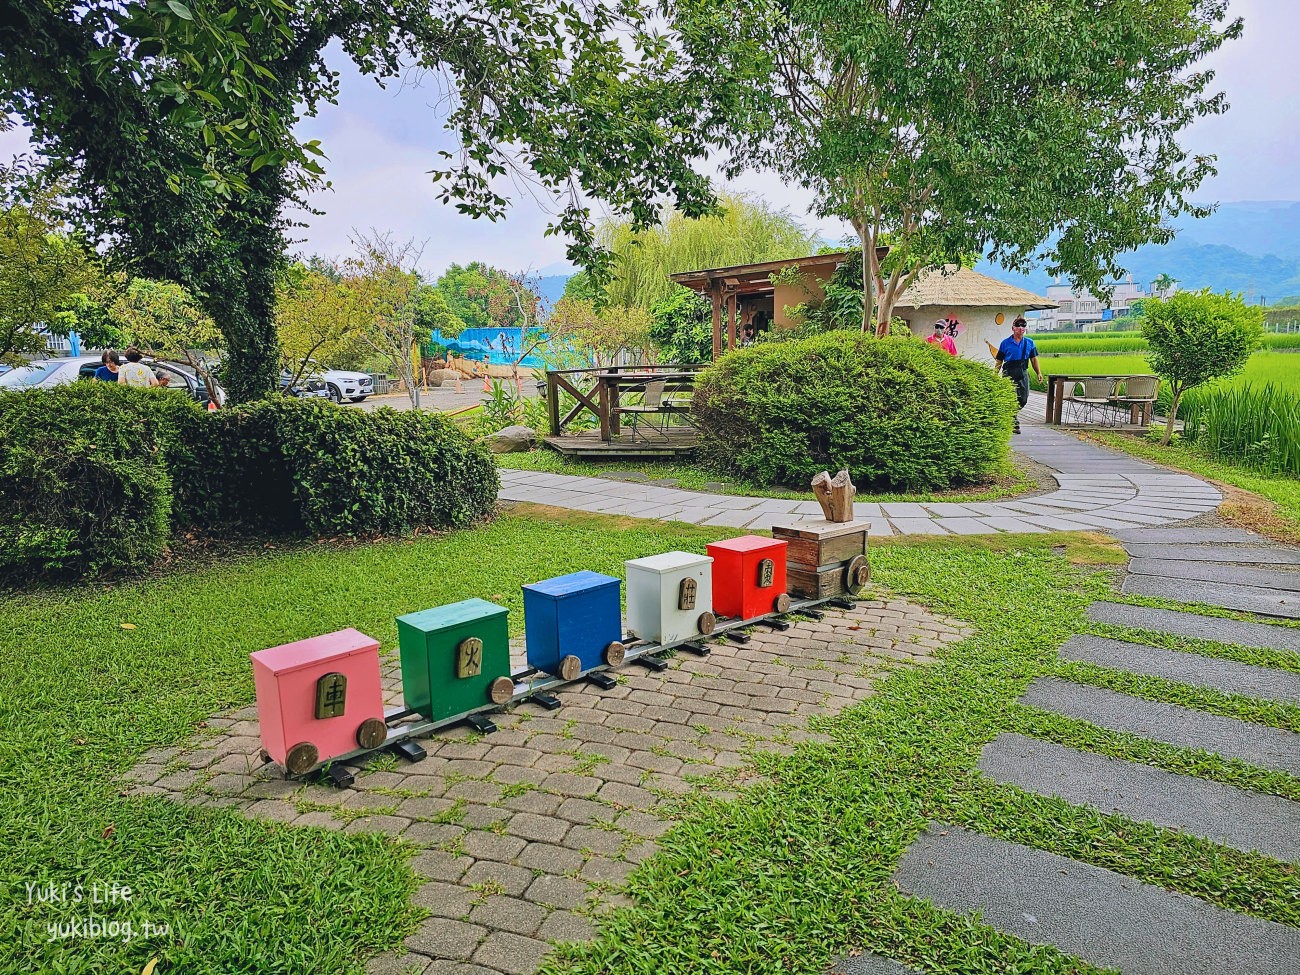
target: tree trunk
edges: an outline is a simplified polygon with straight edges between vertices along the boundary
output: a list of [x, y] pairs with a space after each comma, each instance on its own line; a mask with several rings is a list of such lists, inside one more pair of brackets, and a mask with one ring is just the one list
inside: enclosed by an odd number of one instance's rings
[[887, 337], [890, 333], [890, 324], [892, 320], [892, 314], [898, 295], [897, 281], [892, 279], [881, 293], [877, 313], [877, 322], [876, 333], [878, 337]]
[[875, 249], [873, 236], [865, 221], [859, 218], [853, 218], [852, 224], [860, 239], [862, 251], [862, 273], [863, 295], [862, 330], [865, 334], [871, 330], [872, 314], [874, 304], [873, 283], [871, 262]]
[[1164, 433], [1161, 442], [1162, 446], [1167, 446], [1170, 442], [1173, 431], [1178, 408], [1183, 392], [1181, 388], [1175, 387], [1174, 392]]

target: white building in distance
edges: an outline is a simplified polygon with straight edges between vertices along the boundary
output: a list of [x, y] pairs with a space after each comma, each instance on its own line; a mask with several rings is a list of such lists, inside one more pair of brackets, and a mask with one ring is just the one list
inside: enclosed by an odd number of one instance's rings
[[1041, 312], [1035, 325], [1036, 331], [1077, 330], [1088, 332], [1102, 330], [1109, 327], [1111, 322], [1126, 315], [1135, 302], [1154, 297], [1167, 297], [1176, 290], [1175, 282], [1158, 291], [1154, 286], [1148, 291], [1141, 283], [1134, 282], [1131, 277], [1115, 284], [1113, 294], [1108, 301], [1082, 289], [1075, 289], [1067, 284], [1054, 284], [1047, 287], [1047, 299], [1059, 306], [1054, 309], [1046, 309]]

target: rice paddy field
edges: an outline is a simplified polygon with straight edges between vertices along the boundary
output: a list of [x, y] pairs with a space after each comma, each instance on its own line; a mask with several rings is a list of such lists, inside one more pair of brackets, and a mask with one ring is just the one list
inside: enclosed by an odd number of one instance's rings
[[[1112, 354], [1142, 352], [1147, 348], [1146, 340], [1139, 331], [1126, 332], [1112, 332], [1034, 335], [1034, 340], [1040, 352], [1045, 356], [1065, 355]], [[1267, 333], [1263, 338], [1263, 350], [1300, 349], [1300, 333]]]
[[[1280, 351], [1288, 346], [1272, 345], [1252, 355], [1242, 373], [1187, 392], [1180, 405], [1179, 416], [1185, 422], [1184, 437], [1212, 456], [1237, 462], [1253, 470], [1300, 477], [1300, 354]], [[1141, 351], [1113, 354], [1051, 354], [1047, 351], [1067, 342], [1050, 338], [1038, 342], [1044, 374], [1129, 374], [1150, 372], [1149, 364]], [[1162, 388], [1157, 412], [1167, 412], [1171, 396]], [[1127, 337], [1105, 336], [1106, 342], [1143, 341], [1140, 336]], [[1099, 339], [1071, 337], [1071, 341], [1083, 341], [1093, 346], [1104, 343]], [[1300, 346], [1300, 335], [1274, 335], [1267, 338], [1295, 340]]]

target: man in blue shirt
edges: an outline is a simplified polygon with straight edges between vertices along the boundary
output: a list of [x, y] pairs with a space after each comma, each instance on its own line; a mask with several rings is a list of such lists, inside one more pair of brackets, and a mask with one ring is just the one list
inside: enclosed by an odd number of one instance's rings
[[[1031, 365], [1041, 383], [1043, 379], [1035, 343], [1025, 333], [1027, 323], [1023, 317], [1017, 317], [1013, 323], [1011, 336], [1003, 340], [999, 346], [995, 358], [995, 371], [1005, 375], [1014, 383], [1019, 408], [1023, 409], [1027, 402], [1029, 390], [1028, 370]], [[1019, 419], [1017, 414], [1014, 429], [1015, 434], [1020, 432]]]

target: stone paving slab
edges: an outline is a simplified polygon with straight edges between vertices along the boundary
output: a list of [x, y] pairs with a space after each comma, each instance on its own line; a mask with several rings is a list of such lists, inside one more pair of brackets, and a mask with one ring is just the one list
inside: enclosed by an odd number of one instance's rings
[[1215, 582], [1168, 578], [1146, 575], [1129, 575], [1122, 584], [1121, 591], [1125, 593], [1201, 604], [1239, 611], [1291, 619], [1300, 619], [1300, 594], [1284, 590]]
[[1134, 673], [1151, 675], [1195, 686], [1212, 688], [1223, 692], [1300, 705], [1300, 674], [1268, 667], [1253, 666], [1239, 662], [1088, 635], [1076, 635], [1067, 640], [1060, 650], [1061, 658]]
[[1253, 564], [1300, 565], [1300, 549], [1262, 546], [1192, 545], [1173, 545], [1157, 543], [1138, 542], [1125, 544], [1125, 548], [1130, 556], [1142, 558], [1158, 558], [1171, 560]]
[[1266, 542], [1259, 536], [1241, 529], [1233, 528], [1168, 528], [1153, 530], [1136, 529], [1115, 534], [1117, 538], [1124, 542], [1141, 542], [1183, 544], [1228, 543], [1256, 544]]
[[1254, 850], [1279, 860], [1300, 862], [1300, 804], [1280, 797], [1256, 793], [1200, 778], [1179, 775], [1148, 766], [1009, 733], [1000, 735], [982, 749], [979, 770], [993, 779], [1042, 795], [1054, 795], [1076, 805], [1086, 805], [1107, 814], [1118, 812], [1131, 819], [1181, 831], [1242, 850]]
[[[872, 534], [971, 534], [989, 532], [1098, 529], [1117, 532], [1182, 520], [1215, 508], [1222, 497], [1217, 489], [1188, 475], [1175, 474], [1042, 425], [1040, 412], [1029, 408], [1021, 419], [1024, 432], [1014, 439], [1015, 451], [1054, 470], [1060, 490], [1001, 502], [855, 502], [855, 515], [880, 520]], [[769, 527], [766, 514], [796, 513], [819, 516], [817, 503], [693, 492], [641, 480], [635, 482], [530, 472], [502, 471], [502, 500], [526, 501], [584, 510], [738, 528], [760, 529]], [[1045, 521], [1042, 527], [1029, 525], [1026, 515]], [[1077, 513], [1084, 521], [1047, 521], [1052, 518], [1072, 518]]]
[[985, 923], [1035, 944], [1049, 944], [1100, 967], [1112, 967], [1128, 975], [1274, 975], [1296, 972], [1300, 951], [1300, 930], [1238, 913], [1107, 870], [956, 827], [932, 823], [904, 854], [894, 877], [901, 890], [958, 913], [980, 912]]
[[1128, 571], [1134, 574], [1155, 576], [1173, 579], [1182, 579], [1224, 583], [1290, 591], [1300, 593], [1300, 570], [1278, 566], [1259, 568], [1237, 564], [1145, 558], [1134, 558], [1129, 561]]
[[920, 975], [917, 971], [891, 959], [868, 953], [846, 956], [835, 962], [827, 975]]
[[1179, 747], [1198, 749], [1247, 762], [1260, 767], [1300, 775], [1300, 735], [1270, 727], [1144, 699], [1106, 689], [1050, 677], [1040, 677], [1033, 682], [1019, 700], [1023, 703], [1090, 722], [1108, 729], [1125, 732]]
[[1172, 635], [1251, 647], [1300, 652], [1300, 628], [1286, 627], [1265, 623], [1224, 619], [1164, 609], [1100, 601], [1090, 605], [1086, 612], [1093, 621], [1140, 629]]
[[[499, 731], [482, 737], [461, 726], [422, 739], [428, 758], [410, 765], [385, 755], [358, 773], [350, 790], [284, 780], [277, 766], [260, 764], [256, 706], [208, 719], [214, 733], [185, 748], [151, 752], [125, 776], [127, 794], [164, 796], [194, 806], [227, 806], [263, 820], [351, 832], [378, 832], [422, 848], [411, 864], [422, 882], [413, 899], [432, 914], [407, 941], [405, 953], [373, 959], [368, 971], [525, 975], [537, 969], [553, 941], [590, 939], [602, 912], [627, 901], [619, 891], [629, 874], [656, 851], [656, 840], [671, 828], [677, 797], [703, 789], [724, 797], [754, 782], [753, 759], [759, 752], [788, 753], [801, 742], [826, 739], [807, 730], [808, 718], [840, 712], [872, 696], [876, 677], [899, 666], [928, 663], [939, 648], [968, 634], [969, 628], [900, 599], [865, 599], [850, 610], [827, 609], [823, 620], [797, 622], [785, 633], [756, 628], [748, 644], [716, 643], [708, 657], [677, 653], [661, 674], [628, 663], [608, 692], [583, 682], [557, 691], [563, 707], [551, 713], [530, 702], [492, 716]], [[391, 655], [381, 661], [386, 705], [401, 702], [400, 663]], [[521, 668], [524, 649], [515, 641], [511, 661]]]

